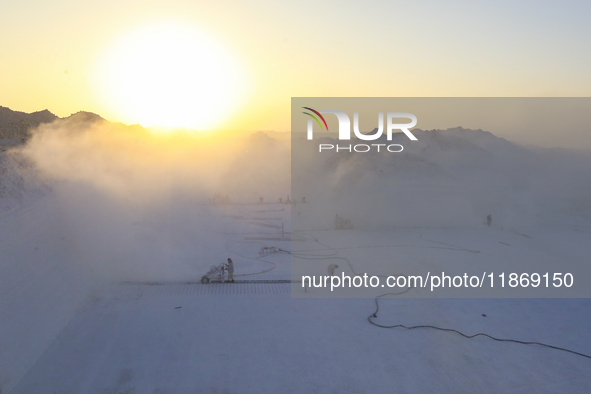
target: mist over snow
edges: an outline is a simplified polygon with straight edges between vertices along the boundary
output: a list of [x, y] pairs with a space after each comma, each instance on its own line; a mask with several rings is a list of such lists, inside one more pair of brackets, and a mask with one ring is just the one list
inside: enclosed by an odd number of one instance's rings
[[130, 281], [153, 282], [198, 281], [211, 265], [220, 263], [220, 253], [226, 253], [225, 222], [219, 218], [231, 204], [258, 203], [261, 197], [266, 201], [276, 201], [290, 192], [290, 170], [289, 139], [273, 139], [262, 133], [249, 134], [222, 132], [213, 134], [176, 131], [167, 133], [109, 122], [94, 114], [83, 112], [61, 119], [47, 113], [24, 114], [0, 108], [0, 130], [3, 142], [0, 153], [0, 310], [4, 318], [0, 320], [0, 392], [12, 386], [40, 356], [72, 317], [83, 301], [107, 284]]
[[335, 215], [346, 217], [359, 229], [376, 229], [406, 227], [446, 227], [477, 226], [485, 223], [487, 215], [492, 215], [494, 226], [509, 228], [559, 222], [572, 224], [582, 218], [591, 219], [591, 158], [587, 152], [519, 146], [484, 130], [468, 130], [459, 127], [445, 130], [412, 130], [418, 140], [412, 142], [402, 133], [393, 134], [393, 141], [387, 141], [385, 135], [368, 143], [385, 144], [401, 144], [405, 149], [399, 153], [387, 152], [384, 147], [379, 154], [375, 149], [366, 153], [329, 150], [318, 153], [318, 143], [345, 146], [369, 142], [356, 139], [341, 141], [326, 137], [313, 143], [301, 137], [293, 137], [293, 177], [292, 188], [294, 195], [303, 195], [322, 203], [301, 214], [301, 224], [311, 228], [331, 228]]
[[[209, 207], [219, 202], [245, 204], [275, 202], [280, 198], [301, 202], [303, 197], [313, 204], [295, 206], [294, 219], [304, 229], [333, 229], [335, 214], [346, 218], [358, 229], [380, 229], [414, 227], [481, 227], [490, 213], [494, 227], [511, 231], [543, 224], [577, 226], [590, 218], [591, 185], [590, 180], [591, 160], [585, 152], [520, 146], [486, 131], [457, 128], [442, 130], [413, 130], [418, 141], [410, 141], [403, 133], [393, 134], [393, 141], [387, 141], [385, 135], [371, 143], [400, 144], [405, 147], [401, 153], [380, 152], [354, 153], [317, 152], [318, 145], [296, 135], [293, 139], [274, 133], [194, 133], [183, 131], [165, 133], [109, 122], [94, 114], [81, 112], [66, 118], [39, 123], [21, 143], [3, 152], [0, 158], [0, 191], [4, 208], [14, 208], [18, 203], [47, 196], [55, 201], [62, 215], [60, 229], [72, 242], [78, 260], [104, 280], [177, 280], [195, 276], [194, 254], [221, 247], [205, 234], [213, 229]], [[317, 142], [344, 145], [336, 140], [326, 137]], [[202, 229], [203, 234], [187, 232], [189, 228]], [[365, 142], [352, 139], [352, 144]]]
[[[336, 214], [349, 220], [356, 229], [373, 230], [412, 227], [439, 227], [450, 228], [482, 226], [491, 214], [493, 227], [509, 231], [519, 231], [530, 226], [564, 226], [577, 229], [586, 227], [591, 217], [591, 159], [586, 152], [520, 146], [486, 131], [457, 128], [442, 130], [413, 130], [418, 141], [411, 141], [402, 133], [394, 134], [392, 142], [384, 136], [371, 143], [400, 144], [405, 148], [401, 153], [380, 152], [354, 153], [329, 151], [318, 154], [318, 143], [345, 144], [327, 137], [313, 143], [302, 138], [274, 133], [195, 133], [184, 131], [165, 133], [109, 122], [94, 114], [81, 112], [60, 120], [43, 111], [35, 114], [11, 114], [10, 118], [35, 126], [24, 134], [17, 128], [5, 128], [4, 134], [17, 137], [0, 155], [0, 192], [3, 211], [39, 201], [52, 200], [56, 224], [52, 226], [50, 217], [44, 217], [43, 222], [68, 240], [73, 257], [96, 279], [108, 281], [184, 280], [209, 266], [211, 259], [205, 258], [202, 267], [196, 267], [194, 255], [207, 255], [223, 247], [222, 237], [211, 237], [211, 231], [223, 231], [211, 216], [212, 204], [224, 203], [251, 204], [290, 198], [299, 204], [304, 196], [310, 204], [294, 205], [294, 220], [298, 229], [332, 229]], [[365, 142], [351, 139], [351, 144]]]
[[182, 280], [196, 275], [192, 256], [200, 249], [218, 248], [209, 237], [186, 231], [196, 214], [202, 219], [196, 226], [206, 232], [211, 230], [207, 207], [219, 197], [226, 203], [258, 203], [261, 197], [266, 201], [276, 201], [279, 196], [284, 197], [290, 192], [290, 170], [289, 141], [273, 139], [262, 133], [247, 134], [233, 133], [202, 134], [182, 131], [168, 133], [151, 131], [141, 127], [110, 123], [93, 114], [81, 113], [41, 125], [31, 131], [31, 137], [25, 144], [4, 154], [5, 172], [16, 176], [18, 166], [10, 163], [25, 163], [31, 182], [19, 176], [20, 184], [3, 177], [3, 188], [8, 189], [7, 194], [22, 195], [27, 187], [33, 187], [32, 180], [57, 202], [65, 219], [64, 229], [72, 239], [80, 261], [107, 280]]
[[[211, 265], [223, 262], [227, 256], [236, 256], [238, 269], [267, 273], [270, 265], [257, 260], [261, 235], [269, 237], [300, 229], [334, 229], [335, 214], [350, 221], [355, 228], [350, 234], [386, 244], [394, 232], [358, 231], [421, 227], [443, 239], [467, 232], [482, 226], [490, 213], [495, 234], [517, 232], [516, 238], [529, 226], [547, 226], [567, 236], [565, 256], [575, 255], [572, 260], [583, 259], [574, 246], [590, 230], [591, 160], [587, 152], [523, 147], [479, 129], [413, 130], [419, 141], [410, 141], [402, 134], [395, 134], [393, 142], [381, 138], [373, 143], [397, 143], [405, 146], [402, 153], [317, 153], [318, 142], [279, 133], [194, 133], [182, 130], [168, 133], [108, 122], [97, 115], [83, 112], [61, 119], [45, 112], [24, 114], [0, 108], [1, 149], [0, 156], [0, 307], [0, 391], [10, 390], [43, 355], [89, 296], [98, 303], [102, 289], [112, 282], [181, 283], [198, 281]], [[430, 258], [409, 247], [404, 261], [411, 264]], [[405, 243], [428, 242], [415, 234], [397, 233]], [[313, 272], [326, 273], [326, 265], [306, 259]], [[283, 255], [282, 275], [290, 275], [289, 255]], [[376, 261], [388, 262], [389, 248], [378, 252]], [[339, 241], [335, 231], [321, 233], [332, 242]], [[425, 248], [419, 252], [439, 255], [439, 249]], [[289, 195], [292, 205], [276, 204], [281, 197], [284, 203]], [[326, 137], [319, 142], [344, 145]], [[366, 248], [360, 261], [367, 261]], [[457, 255], [446, 256], [457, 262]], [[495, 256], [482, 252], [483, 258]], [[465, 260], [472, 262], [472, 253]]]

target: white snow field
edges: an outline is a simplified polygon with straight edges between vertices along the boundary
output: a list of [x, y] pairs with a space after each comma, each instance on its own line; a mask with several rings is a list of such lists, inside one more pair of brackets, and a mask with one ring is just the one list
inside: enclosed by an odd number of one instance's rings
[[[313, 393], [591, 393], [591, 359], [552, 348], [497, 341], [481, 336], [469, 339], [455, 333], [426, 328], [379, 328], [367, 319], [377, 310], [374, 298], [388, 289], [359, 290], [353, 298], [342, 298], [343, 292], [301, 287], [296, 274], [326, 275], [329, 264], [339, 264], [338, 274], [420, 274], [450, 270], [475, 272], [519, 269], [524, 266], [561, 272], [566, 266], [579, 268], [573, 289], [589, 278], [589, 236], [591, 232], [591, 163], [588, 153], [524, 148], [481, 130], [457, 129], [416, 131], [419, 141], [399, 156], [333, 154], [294, 161], [290, 151], [301, 142], [257, 133], [236, 138], [232, 133], [211, 139], [184, 133], [156, 137], [138, 126], [122, 126], [81, 114], [40, 126], [14, 155], [0, 156], [0, 394]], [[483, 333], [499, 338], [538, 342], [591, 355], [591, 299], [425, 298], [427, 289], [412, 289], [401, 296], [380, 299], [376, 325], [427, 325], [458, 330], [467, 335]], [[236, 282], [201, 284], [201, 277], [212, 267], [229, 259], [234, 261]], [[335, 214], [352, 222], [354, 229], [334, 230]], [[551, 296], [564, 297], [574, 293], [562, 289]], [[283, 204], [288, 192], [297, 205]], [[526, 297], [536, 293], [531, 289], [518, 295]]]
[[[404, 393], [427, 392], [450, 393], [591, 393], [591, 359], [540, 346], [501, 342], [482, 337], [467, 339], [455, 333], [424, 329], [384, 329], [369, 324], [366, 318], [375, 311], [374, 299], [304, 299], [291, 297], [291, 284], [282, 282], [290, 277], [290, 257], [285, 252], [259, 256], [261, 246], [290, 250], [289, 233], [291, 206], [282, 204], [199, 206], [169, 214], [181, 228], [185, 237], [155, 218], [134, 223], [134, 228], [162, 228], [171, 249], [162, 257], [175, 266], [169, 271], [155, 268], [119, 265], [101, 266], [79, 264], [83, 257], [76, 252], [85, 236], [73, 232], [71, 226], [58, 227], [71, 219], [71, 206], [60, 205], [55, 199], [48, 197], [28, 206], [5, 213], [0, 218], [1, 303], [0, 338], [0, 389], [2, 393], [305, 393]], [[542, 342], [591, 355], [591, 301], [587, 299], [381, 299], [376, 324], [433, 325], [456, 329], [468, 334], [484, 332], [497, 337]], [[493, 255], [508, 247], [498, 241], [537, 243], [540, 248], [548, 246], [549, 240], [530, 233], [531, 239], [489, 228], [468, 236], [445, 229], [424, 229], [423, 238], [449, 243], [470, 239], [483, 255]], [[199, 283], [210, 265], [220, 263], [230, 256], [235, 262], [237, 283]], [[358, 250], [343, 246], [332, 230], [293, 235], [319, 241], [356, 263]], [[415, 229], [387, 231], [383, 237], [409, 245], [425, 245]], [[155, 241], [148, 232], [137, 231], [125, 243], [141, 250]], [[459, 256], [462, 250], [438, 249], [438, 253]], [[331, 260], [317, 261], [319, 271], [325, 270]]]

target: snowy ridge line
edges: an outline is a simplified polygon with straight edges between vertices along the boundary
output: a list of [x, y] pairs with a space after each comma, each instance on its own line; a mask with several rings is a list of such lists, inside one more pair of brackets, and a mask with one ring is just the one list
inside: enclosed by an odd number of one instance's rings
[[110, 294], [113, 296], [134, 296], [138, 297], [145, 296], [168, 296], [201, 295], [247, 295], [270, 294], [291, 294], [291, 285], [289, 282], [267, 281], [267, 283], [256, 282], [254, 283], [244, 283], [237, 285], [229, 286], [225, 283], [217, 283], [203, 284], [199, 283], [183, 284], [162, 284], [158, 285], [152, 284], [118, 284], [110, 286]]

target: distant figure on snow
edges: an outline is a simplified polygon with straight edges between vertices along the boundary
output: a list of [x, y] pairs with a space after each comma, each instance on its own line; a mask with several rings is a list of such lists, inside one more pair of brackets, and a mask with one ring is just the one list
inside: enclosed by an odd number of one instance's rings
[[339, 268], [339, 266], [334, 264], [332, 264], [328, 266], [328, 273], [330, 277], [334, 276], [334, 273], [337, 268]]
[[229, 282], [234, 282], [233, 273], [234, 275], [234, 269], [233, 262], [229, 257], [227, 260], [228, 279]]
[[487, 224], [490, 228], [492, 221], [492, 216], [490, 213], [487, 217]]
[[262, 205], [264, 199], [262, 198], [264, 197], [259, 197], [259, 201]]

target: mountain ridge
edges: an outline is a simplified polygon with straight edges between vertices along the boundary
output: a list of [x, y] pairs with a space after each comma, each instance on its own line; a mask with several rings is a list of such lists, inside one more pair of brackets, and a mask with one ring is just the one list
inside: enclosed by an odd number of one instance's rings
[[35, 128], [45, 123], [50, 123], [59, 120], [68, 120], [78, 122], [94, 122], [105, 121], [105, 119], [98, 115], [91, 112], [84, 111], [80, 111], [69, 116], [61, 118], [46, 109], [29, 113], [13, 110], [7, 107], [0, 106], [0, 150], [3, 150], [24, 144], [30, 137], [30, 130]]

